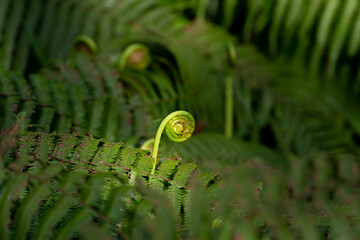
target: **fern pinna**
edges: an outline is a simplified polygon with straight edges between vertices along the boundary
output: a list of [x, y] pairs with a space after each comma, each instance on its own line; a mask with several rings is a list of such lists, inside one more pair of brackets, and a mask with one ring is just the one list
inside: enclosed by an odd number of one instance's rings
[[[0, 120], [2, 129], [11, 127], [16, 116], [21, 112], [26, 113], [25, 124], [33, 126], [33, 130], [41, 130], [47, 132], [55, 131], [59, 133], [76, 131], [80, 134], [90, 133], [96, 137], [102, 137], [110, 141], [124, 140], [131, 136], [146, 137], [152, 136], [155, 131], [155, 125], [153, 119], [162, 115], [169, 110], [174, 110], [176, 97], [169, 90], [159, 86], [170, 80], [165, 77], [160, 82], [154, 73], [146, 72], [138, 73], [134, 71], [123, 71], [119, 74], [117, 70], [105, 59], [101, 57], [95, 58], [83, 55], [77, 55], [71, 63], [59, 65], [55, 70], [45, 70], [39, 74], [33, 75], [27, 80], [15, 74], [4, 71], [0, 72], [0, 103], [3, 107], [0, 111]], [[169, 81], [166, 85], [172, 87]], [[166, 98], [171, 98], [170, 102]]]
[[[144, 184], [161, 191], [167, 192], [179, 216], [184, 214], [182, 209], [188, 209], [188, 206], [183, 207], [185, 202], [184, 196], [189, 192], [188, 181], [197, 165], [193, 163], [182, 163], [179, 158], [168, 159], [160, 164], [153, 176], [151, 172], [153, 161], [148, 151], [129, 147], [121, 143], [113, 143], [91, 137], [83, 137], [73, 134], [61, 134], [33, 133], [20, 136], [17, 146], [11, 150], [12, 154], [6, 154], [2, 153], [5, 178], [2, 180], [0, 189], [1, 193], [0, 210], [1, 208], [0, 231], [1, 239], [12, 237], [19, 239], [27, 238], [34, 239], [54, 238], [58, 239], [79, 236], [86, 238], [86, 229], [91, 226], [96, 229], [98, 236], [108, 236], [115, 233], [121, 234], [120, 228], [115, 224], [121, 224], [130, 210], [131, 201], [136, 202], [135, 190], [131, 187], [136, 179]], [[214, 174], [207, 182], [215, 178]]]

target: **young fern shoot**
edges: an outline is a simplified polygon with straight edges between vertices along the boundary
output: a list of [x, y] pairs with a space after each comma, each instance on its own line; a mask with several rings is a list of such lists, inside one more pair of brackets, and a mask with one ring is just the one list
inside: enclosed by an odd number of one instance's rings
[[181, 111], [176, 111], [168, 115], [161, 123], [157, 131], [155, 138], [152, 156], [153, 160], [153, 165], [152, 169], [151, 174], [154, 175], [155, 171], [158, 154], [159, 146], [162, 133], [166, 127], [166, 133], [170, 140], [177, 142], [183, 142], [190, 138], [195, 128], [195, 121], [192, 115], [185, 111], [179, 110]]
[[118, 66], [120, 70], [123, 70], [128, 67], [133, 69], [140, 70], [144, 70], [149, 65], [151, 61], [151, 57], [149, 48], [146, 46], [142, 44], [138, 43], [134, 43], [125, 48], [124, 52], [123, 52], [118, 61]]
[[86, 35], [80, 35], [74, 40], [73, 45], [73, 50], [72, 48], [73, 54], [76, 52], [85, 52], [91, 54], [95, 54], [98, 52], [98, 48], [96, 42], [90, 37]]

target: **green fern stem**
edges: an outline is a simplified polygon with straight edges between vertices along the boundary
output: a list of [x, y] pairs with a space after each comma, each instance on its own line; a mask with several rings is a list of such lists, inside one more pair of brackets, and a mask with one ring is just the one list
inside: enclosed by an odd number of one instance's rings
[[226, 78], [226, 87], [225, 94], [226, 98], [225, 103], [225, 136], [229, 138], [233, 138], [233, 128], [234, 108], [234, 91], [233, 89], [234, 85], [234, 81], [233, 77], [231, 73], [229, 73]]
[[[233, 131], [234, 125], [233, 121], [234, 117], [234, 82], [233, 73], [232, 69], [230, 69], [226, 77], [225, 88], [225, 127], [224, 125], [225, 132], [224, 132], [226, 137], [231, 138], [233, 137]], [[230, 63], [230, 66], [234, 67], [236, 62], [236, 51], [235, 47], [233, 43], [229, 43], [227, 47], [228, 55], [228, 59]]]
[[177, 142], [183, 142], [190, 138], [195, 128], [195, 121], [192, 115], [185, 111], [179, 110], [181, 111], [176, 111], [168, 115], [161, 123], [157, 131], [155, 138], [152, 156], [153, 160], [153, 165], [152, 169], [151, 174], [154, 175], [155, 171], [158, 154], [159, 146], [162, 134], [166, 127], [166, 133], [170, 140]]

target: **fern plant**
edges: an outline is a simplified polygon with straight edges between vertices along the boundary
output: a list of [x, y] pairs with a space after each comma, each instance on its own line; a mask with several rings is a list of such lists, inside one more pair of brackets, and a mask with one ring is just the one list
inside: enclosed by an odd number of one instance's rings
[[[111, 149], [106, 142], [88, 137], [84, 138], [73, 135], [56, 136], [42, 133], [38, 135], [33, 134], [21, 137], [15, 155], [8, 155], [3, 162], [7, 179], [1, 183], [2, 199], [2, 222], [6, 224], [8, 219], [12, 219], [9, 231], [3, 235], [5, 239], [10, 236], [33, 238], [50, 236], [55, 237], [73, 237], [91, 239], [107, 236], [122, 238], [129, 236], [136, 236], [140, 239], [146, 238], [142, 231], [147, 232], [147, 236], [159, 237], [167, 235], [195, 238], [218, 239], [222, 237], [247, 236], [256, 239], [265, 239], [269, 237], [284, 237], [288, 238], [309, 237], [316, 239], [326, 239], [330, 236], [357, 238], [357, 228], [348, 229], [357, 223], [356, 210], [358, 206], [356, 188], [357, 176], [355, 171], [348, 171], [349, 167], [356, 169], [357, 163], [352, 158], [343, 158], [335, 164], [319, 155], [313, 163], [307, 162], [292, 161], [288, 172], [282, 172], [272, 168], [260, 160], [234, 165], [228, 169], [217, 168], [223, 180], [214, 182], [214, 175], [205, 171], [200, 177], [201, 184], [192, 181], [190, 185], [182, 185], [194, 168], [194, 164], [186, 164], [176, 167], [179, 161], [175, 159], [163, 162], [158, 169], [153, 180], [148, 180], [152, 160], [146, 151], [136, 150], [137, 154], [129, 153], [132, 149], [115, 143]], [[174, 216], [164, 213], [172, 211], [162, 197], [142, 187], [138, 188], [131, 187], [135, 175], [148, 185], [160, 190], [166, 190], [170, 196], [175, 193], [175, 210], [183, 209], [185, 229], [177, 233]], [[170, 224], [170, 229], [161, 231], [153, 223], [152, 208], [156, 213], [156, 221]], [[151, 205], [141, 195], [148, 196], [155, 205]], [[184, 205], [179, 207], [176, 202], [179, 197]], [[130, 162], [135, 163], [128, 168], [123, 165]], [[332, 180], [337, 178], [341, 181], [334, 185]], [[9, 197], [15, 204], [9, 208]], [[74, 145], [70, 145], [75, 139], [79, 141]], [[304, 204], [309, 211], [302, 211]], [[90, 226], [95, 232], [87, 231]], [[183, 195], [177, 193], [182, 189]], [[41, 154], [46, 157], [42, 161]], [[21, 229], [17, 224], [21, 221]], [[145, 159], [150, 159], [147, 165]], [[174, 172], [174, 177], [169, 179]], [[14, 213], [10, 214], [12, 208]]]
[[[0, 4], [0, 110], [0, 238], [21, 239], [65, 238], [76, 239], [101, 239], [105, 238], [132, 239], [358, 239], [358, 186], [359, 178], [358, 149], [360, 132], [357, 57], [359, 41], [357, 1], [294, 1], [282, 0], [262, 1], [206, 0], [198, 1], [134, 0], [46, 1], [2, 0]], [[158, 160], [155, 146], [152, 158], [147, 151], [125, 146], [154, 135], [157, 119], [178, 108], [192, 112], [198, 121], [192, 141], [177, 145], [163, 141]], [[136, 62], [149, 52], [152, 60], [138, 70], [129, 68], [129, 62]], [[185, 127], [176, 120], [174, 134], [180, 136]], [[226, 139], [222, 132], [227, 121]], [[126, 144], [109, 141], [125, 140]], [[134, 55], [129, 58], [129, 52], [135, 49]], [[18, 140], [18, 132], [24, 133]]]
[[[213, 75], [213, 70], [220, 71], [225, 57], [226, 44], [218, 40], [232, 39], [224, 31], [204, 22], [193, 24], [182, 15], [182, 10], [186, 8], [187, 4], [172, 5], [162, 3], [156, 0], [149, 0], [140, 2], [126, 1], [118, 1], [106, 2], [94, 0], [77, 2], [69, 1], [41, 3], [37, 2], [31, 3], [37, 10], [37, 15], [33, 12], [28, 12], [37, 24], [28, 32], [28, 36], [20, 39], [31, 39], [31, 45], [26, 45], [24, 52], [30, 52], [40, 62], [39, 66], [52, 66], [56, 62], [70, 57], [74, 39], [81, 35], [86, 35], [92, 38], [98, 47], [98, 51], [111, 59], [111, 61], [116, 61], [127, 44], [137, 42], [152, 46], [151, 51], [162, 45], [173, 55], [169, 59], [160, 56], [156, 58], [171, 71], [179, 96], [183, 100], [179, 102], [179, 108], [195, 113], [202, 118], [206, 118], [206, 123], [210, 129], [215, 129], [216, 125], [222, 121], [215, 112], [221, 111], [222, 102], [216, 103], [210, 110], [208, 106], [212, 100], [211, 96], [220, 100], [223, 94], [211, 88], [204, 88], [210, 84], [220, 88], [221, 84]], [[162, 93], [169, 98], [177, 97], [161, 73], [154, 77], [158, 83], [162, 82]], [[4, 3], [3, 11], [17, 19], [21, 19], [22, 13], [18, 11], [10, 12], [16, 5]], [[14, 27], [9, 24], [9, 28], [17, 35], [24, 34], [20, 30], [22, 26], [20, 22], [19, 28]], [[30, 65], [27, 57], [19, 58], [25, 66]], [[35, 63], [35, 67], [27, 66], [27, 74], [37, 70]], [[19, 0], [16, 6], [24, 5], [25, 9], [29, 4]], [[24, 73], [24, 66], [20, 69], [5, 67], [5, 70], [14, 69]], [[15, 46], [18, 39], [13, 39], [8, 45]], [[54, 24], [60, 26], [57, 28], [50, 28]], [[167, 109], [162, 115], [166, 113], [175, 109]], [[198, 38], [200, 31], [203, 36]], [[185, 97], [189, 95], [193, 96], [191, 98]], [[6, 24], [3, 29], [8, 29]], [[185, 52], [183, 46], [187, 46]], [[211, 59], [211, 65], [207, 64]], [[142, 75], [137, 75], [140, 79]]]
[[[325, 72], [327, 76], [333, 77], [341, 73], [343, 68], [356, 66], [356, 57], [359, 51], [360, 39], [358, 34], [359, 24], [359, 13], [358, 2], [350, 0], [342, 2], [336, 1], [310, 1], [306, 0], [296, 1], [285, 1], [281, 0], [263, 1], [255, 1], [251, 0], [237, 1], [232, 0], [220, 1], [201, 1], [201, 4], [194, 4], [190, 7], [197, 13], [196, 17], [201, 18], [206, 18], [224, 27], [237, 36], [243, 42], [255, 44], [272, 56], [287, 56], [287, 61], [293, 58], [297, 62], [315, 72]], [[354, 69], [356, 75], [358, 72]]]
[[[166, 77], [156, 80], [156, 75], [151, 73], [121, 72], [119, 76], [110, 63], [106, 64], [101, 58], [94, 59], [86, 56], [77, 56], [71, 64], [62, 64], [54, 71], [45, 70], [40, 74], [32, 75], [28, 81], [16, 74], [3, 71], [0, 78], [1, 83], [0, 87], [2, 106], [6, 106], [1, 113], [1, 128], [10, 128], [17, 114], [23, 112], [27, 113], [26, 122], [47, 132], [55, 131], [60, 133], [75, 130], [82, 134], [91, 133], [95, 136], [111, 140], [127, 139], [131, 136], [148, 137], [155, 131], [153, 120], [160, 116], [163, 111], [175, 108], [176, 96], [172, 86], [167, 82], [167, 89], [159, 86], [167, 81]], [[160, 94], [155, 92], [160, 88]]]
[[[6, 238], [14, 233], [18, 239], [30, 236], [36, 239], [55, 235], [57, 238], [70, 237], [81, 229], [81, 237], [86, 226], [96, 225], [96, 218], [100, 218], [99, 234], [110, 235], [106, 232], [114, 229], [114, 222], [121, 223], [124, 219], [124, 212], [127, 205], [122, 199], [127, 199], [131, 194], [132, 190], [124, 185], [133, 185], [136, 179], [150, 187], [167, 193], [174, 206], [174, 212], [180, 216], [185, 202], [183, 196], [190, 189], [186, 185], [192, 173], [196, 168], [196, 163], [186, 163], [180, 164], [180, 159], [175, 158], [162, 162], [153, 175], [151, 172], [153, 160], [146, 151], [125, 146], [121, 143], [111, 143], [89, 137], [82, 137], [72, 134], [64, 134], [60, 135], [40, 133], [24, 135], [19, 138], [19, 145], [11, 151], [15, 154], [3, 153], [2, 165], [5, 169], [6, 180], [2, 181], [2, 224], [4, 231], [1, 238]], [[11, 211], [15, 211], [13, 226], [7, 226], [7, 222], [12, 220]], [[206, 184], [215, 178], [215, 174], [210, 175], [206, 173], [208, 177]], [[17, 202], [13, 210], [8, 206], [12, 201]], [[21, 227], [21, 231], [12, 232], [6, 229], [17, 229]], [[54, 233], [50, 233], [50, 229], [55, 227], [57, 229]], [[67, 209], [60, 214], [57, 209]], [[116, 209], [115, 213], [110, 210]]]
[[[174, 212], [182, 218], [190, 213], [181, 209], [188, 209], [187, 202], [184, 197], [189, 194], [190, 188], [186, 186], [190, 177], [198, 165], [191, 163], [180, 164], [180, 158], [169, 159], [161, 163], [155, 172], [156, 157], [150, 157], [149, 152], [139, 149], [124, 146], [122, 143], [112, 143], [90, 137], [82, 137], [72, 134], [64, 134], [60, 135], [41, 133], [32, 133], [18, 137], [18, 145], [13, 148], [2, 149], [1, 155], [2, 159], [2, 165], [5, 169], [6, 180], [2, 182], [2, 187], [7, 194], [7, 188], [13, 189], [15, 187], [8, 183], [16, 172], [21, 172], [23, 176], [22, 181], [29, 182], [28, 197], [23, 200], [24, 205], [14, 210], [5, 211], [9, 205], [4, 206], [3, 227], [9, 218], [9, 211], [16, 211], [15, 219], [20, 218], [19, 222], [26, 222], [22, 231], [14, 234], [21, 234], [16, 238], [33, 237], [33, 231], [35, 239], [50, 236], [48, 228], [60, 228], [53, 234], [58, 238], [66, 238], [84, 234], [78, 230], [95, 220], [87, 209], [77, 210], [73, 213], [71, 209], [77, 209], [76, 205], [71, 205], [71, 201], [62, 199], [58, 201], [57, 196], [68, 189], [57, 189], [58, 186], [75, 186], [76, 182], [67, 182], [57, 181], [63, 178], [67, 179], [67, 175], [79, 180], [80, 176], [90, 175], [88, 184], [98, 180], [98, 186], [94, 188], [94, 192], [80, 194], [78, 199], [75, 194], [70, 194], [81, 204], [93, 205], [97, 203], [106, 205], [102, 200], [118, 191], [110, 186], [119, 186], [119, 178], [127, 176], [126, 180], [121, 179], [121, 184], [134, 185], [136, 180], [158, 191], [168, 192], [168, 197], [174, 207]], [[176, 141], [185, 141], [191, 134], [194, 127], [194, 121], [192, 117], [187, 120], [185, 118], [192, 115], [182, 111], [172, 113], [164, 120], [167, 125], [167, 134]], [[211, 186], [216, 180], [216, 176], [208, 171], [200, 175], [205, 185]], [[37, 188], [33, 188], [31, 182], [32, 177], [38, 174], [45, 178], [36, 179], [44, 193], [37, 192]], [[96, 197], [95, 193], [100, 191], [105, 186], [104, 179], [113, 179], [107, 184], [110, 188], [103, 193], [103, 197], [99, 196], [90, 200], [90, 196]], [[64, 215], [60, 216], [56, 213], [60, 206], [69, 208], [69, 219]], [[2, 139], [2, 143], [8, 142], [13, 135], [7, 130]], [[37, 204], [40, 212], [36, 212], [28, 206]], [[34, 226], [28, 222], [33, 218], [40, 222]], [[13, 201], [17, 201], [19, 195], [14, 194]], [[104, 216], [103, 221], [115, 221]], [[2, 233], [4, 238], [10, 235], [6, 231]], [[39, 202], [47, 202], [43, 207]], [[46, 216], [43, 220], [37, 215]], [[47, 204], [55, 201], [55, 205]], [[20, 216], [27, 216], [25, 220]], [[9, 198], [6, 194], [4, 200]], [[23, 212], [23, 207], [28, 212]], [[104, 228], [109, 230], [109, 225]], [[81, 175], [71, 176], [77, 173]], [[125, 210], [120, 209], [119, 213]], [[8, 194], [12, 194], [10, 189]], [[40, 225], [40, 230], [36, 228]], [[106, 234], [105, 230], [102, 234]]]

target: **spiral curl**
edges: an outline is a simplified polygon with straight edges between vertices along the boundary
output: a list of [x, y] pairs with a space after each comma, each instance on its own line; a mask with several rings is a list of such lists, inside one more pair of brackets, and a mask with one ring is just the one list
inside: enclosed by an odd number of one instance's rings
[[97, 53], [98, 49], [96, 42], [90, 37], [86, 35], [81, 35], [76, 38], [73, 43], [73, 52], [85, 52], [91, 54], [95, 54]]
[[149, 65], [151, 61], [151, 57], [149, 48], [145, 45], [139, 43], [135, 43], [126, 47], [126, 48], [120, 57], [118, 63], [118, 68], [122, 70], [128, 67], [133, 69], [140, 70], [144, 70]]
[[169, 121], [166, 126], [166, 133], [170, 140], [174, 141], [175, 142], [183, 142], [190, 138], [195, 128], [195, 123], [194, 119], [190, 113], [183, 112], [182, 115], [177, 115], [170, 120]]
[[153, 175], [155, 172], [156, 164], [158, 153], [161, 136], [166, 127], [166, 133], [170, 140], [177, 142], [182, 142], [186, 140], [191, 136], [194, 131], [195, 127], [195, 121], [192, 115], [185, 111], [177, 111], [170, 114], [162, 121], [156, 134], [154, 144], [152, 158], [153, 156], [154, 161], [151, 173]]

